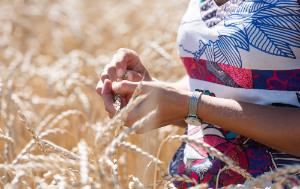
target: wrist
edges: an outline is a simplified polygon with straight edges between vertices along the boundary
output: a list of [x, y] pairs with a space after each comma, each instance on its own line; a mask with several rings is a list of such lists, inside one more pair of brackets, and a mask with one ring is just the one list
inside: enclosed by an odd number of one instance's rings
[[189, 100], [188, 115], [186, 116], [185, 121], [188, 125], [200, 126], [202, 124], [202, 120], [198, 115], [198, 104], [200, 103], [202, 95], [204, 94], [204, 92], [200, 90], [197, 90], [193, 91], [191, 96]]
[[190, 91], [180, 90], [177, 95], [178, 95], [176, 102], [176, 107], [174, 108], [175, 110], [174, 114], [176, 117], [176, 121], [183, 120], [185, 119], [188, 114], [189, 105], [189, 101], [191, 97], [192, 93]]

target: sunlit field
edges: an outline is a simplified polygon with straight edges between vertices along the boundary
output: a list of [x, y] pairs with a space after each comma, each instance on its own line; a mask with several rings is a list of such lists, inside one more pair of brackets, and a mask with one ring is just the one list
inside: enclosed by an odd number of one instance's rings
[[[0, 152], [0, 188], [158, 188], [174, 188], [173, 181], [182, 181], [194, 183], [194, 181], [184, 176], [168, 176], [168, 163], [182, 141], [195, 143], [204, 147], [215, 157], [219, 158], [228, 164], [228, 168], [241, 174], [249, 181], [239, 188], [261, 187], [265, 180], [275, 181], [274, 186], [280, 187], [287, 174], [299, 171], [299, 167], [290, 167], [257, 179], [251, 178], [248, 173], [219, 152], [207, 145], [184, 136], [184, 130], [175, 126], [170, 126], [144, 134], [134, 134], [135, 129], [143, 126], [143, 119], [136, 123], [133, 129], [125, 128], [123, 122], [130, 108], [142, 100], [142, 96], [135, 99], [112, 120], [108, 118], [100, 96], [94, 91], [101, 72], [118, 48], [124, 47], [133, 49], [139, 53], [143, 62], [154, 77], [165, 81], [174, 82], [184, 76], [185, 71], [177, 56], [176, 39], [177, 27], [188, 3], [187, 0], [178, 1], [172, 0], [163, 1], [159, 0], [108, 0], [66, 0], [62, 1], [30, 0], [0, 0]], [[194, 188], [206, 188], [205, 184]], [[151, 111], [147, 117], [151, 119]]]

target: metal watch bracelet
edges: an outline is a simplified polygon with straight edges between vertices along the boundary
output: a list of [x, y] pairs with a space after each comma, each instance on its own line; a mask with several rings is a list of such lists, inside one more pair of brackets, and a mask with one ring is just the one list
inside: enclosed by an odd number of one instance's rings
[[203, 93], [198, 91], [194, 91], [192, 94], [192, 95], [189, 102], [189, 111], [188, 115], [193, 115], [193, 116], [197, 115], [198, 105], [198, 103], [201, 97], [201, 96]]

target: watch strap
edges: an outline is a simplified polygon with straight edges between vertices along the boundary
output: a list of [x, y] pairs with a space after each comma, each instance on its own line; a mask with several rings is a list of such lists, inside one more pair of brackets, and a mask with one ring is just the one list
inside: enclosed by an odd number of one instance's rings
[[198, 105], [199, 99], [201, 98], [202, 92], [198, 91], [194, 91], [192, 94], [192, 95], [189, 102], [189, 111], [188, 115], [196, 116], [197, 115]]

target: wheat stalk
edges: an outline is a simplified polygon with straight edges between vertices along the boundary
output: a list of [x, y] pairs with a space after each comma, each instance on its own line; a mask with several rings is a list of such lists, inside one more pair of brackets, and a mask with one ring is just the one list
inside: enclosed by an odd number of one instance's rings
[[181, 182], [190, 183], [196, 185], [197, 183], [197, 181], [193, 180], [195, 179], [192, 179], [185, 175], [180, 175], [177, 174], [173, 175], [168, 175], [164, 177], [163, 177], [165, 181], [174, 182]]
[[[17, 164], [19, 160], [23, 158], [28, 152], [29, 154], [29, 152], [35, 145], [35, 140], [33, 139], [31, 139], [21, 151], [15, 158], [12, 162], [12, 164]], [[63, 132], [61, 128], [60, 130], [59, 128], [57, 129], [53, 129], [45, 131], [40, 134], [39, 138], [42, 138], [48, 136], [50, 134], [54, 133]]]
[[69, 158], [67, 159], [80, 160], [80, 157], [72, 152], [51, 142], [47, 140], [43, 140], [43, 139], [41, 140], [37, 140], [36, 142], [42, 147], [43, 151], [47, 151], [49, 150], [54, 153], [56, 153], [63, 156], [64, 157]]
[[117, 145], [121, 142], [126, 138], [128, 137], [128, 135], [139, 129], [141, 129], [144, 125], [144, 124], [148, 122], [154, 118], [156, 113], [156, 110], [153, 110], [144, 117], [133, 124], [133, 126], [125, 130], [119, 134], [119, 136], [112, 140], [111, 144], [108, 146], [105, 154], [109, 157], [113, 154], [114, 154], [116, 149]]
[[[43, 163], [43, 162], [56, 164], [62, 167], [78, 167], [82, 166], [79, 164], [82, 162], [79, 162], [76, 160], [62, 158], [61, 156], [53, 154], [49, 155], [26, 155], [21, 157], [20, 160], [21, 161], [28, 161], [28, 163], [32, 162]], [[87, 164], [87, 169], [88, 169], [94, 172], [96, 169], [93, 165], [89, 164]], [[21, 165], [21, 164], [22, 163], [18, 164]], [[12, 166], [14, 166], [13, 163]]]
[[[163, 147], [166, 143], [167, 142], [168, 142], [170, 137], [175, 133], [178, 131], [176, 130], [175, 130], [167, 136], [160, 144], [156, 154], [156, 158], [160, 158], [161, 151]], [[155, 165], [154, 176], [153, 183], [153, 187], [154, 185], [153, 189], [156, 189], [156, 184], [155, 184], [157, 180], [157, 174], [158, 168], [156, 163]]]
[[80, 180], [83, 187], [87, 185], [88, 183], [89, 177], [88, 160], [88, 156], [87, 145], [84, 140], [81, 140], [78, 146], [79, 150], [80, 158], [80, 174], [81, 178]]
[[138, 97], [130, 101], [127, 106], [120, 110], [118, 114], [112, 119], [102, 131], [102, 133], [98, 133], [100, 134], [96, 137], [96, 145], [98, 145], [101, 138], [101, 143], [105, 145], [111, 141], [109, 140], [106, 141], [102, 139], [110, 138], [106, 137], [112, 135], [109, 133], [112, 133], [120, 127], [122, 127], [124, 124], [124, 120], [126, 120], [128, 113], [141, 102], [145, 99], [146, 96], [138, 96]]
[[72, 109], [74, 110], [69, 110], [62, 112], [55, 117], [48, 125], [44, 124], [42, 124], [36, 129], [37, 131], [35, 132], [39, 133], [45, 129], [52, 128], [56, 125], [61, 121], [66, 118], [72, 116], [83, 116], [84, 118], [84, 114], [81, 111], [77, 110]]
[[291, 166], [287, 166], [283, 168], [278, 168], [273, 172], [269, 172], [262, 175], [253, 180], [254, 181], [249, 182], [248, 187], [251, 188], [258, 187], [262, 187], [266, 181], [270, 181], [271, 182], [278, 178], [292, 174], [295, 174], [300, 173], [300, 166], [298, 165], [293, 165]]
[[0, 134], [0, 140], [7, 141], [5, 142], [13, 143], [14, 142], [12, 138], [4, 135], [2, 134]]
[[132, 144], [128, 142], [122, 142], [118, 144], [120, 145], [119, 146], [124, 148], [135, 152], [141, 155], [146, 157], [150, 160], [156, 164], [161, 165], [162, 163], [161, 161], [152, 155], [150, 153], [146, 152], [140, 148], [135, 145]]
[[2, 113], [1, 114], [2, 110], [2, 103], [3, 89], [3, 82], [1, 77], [0, 80], [0, 117]]

